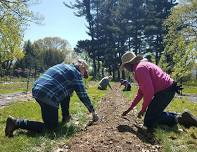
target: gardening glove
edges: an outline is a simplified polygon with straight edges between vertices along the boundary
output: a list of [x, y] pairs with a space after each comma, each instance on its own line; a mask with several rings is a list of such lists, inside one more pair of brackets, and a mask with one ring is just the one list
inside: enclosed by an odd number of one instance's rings
[[139, 112], [137, 117], [140, 118], [144, 115], [144, 113], [140, 111], [141, 112]]
[[126, 116], [132, 109], [131, 108], [127, 108], [129, 109], [125, 111], [122, 113], [122, 116]]
[[98, 114], [96, 112], [92, 112], [92, 121], [95, 122], [99, 120]]
[[92, 117], [91, 115], [91, 120], [89, 120], [86, 126], [90, 126], [94, 124], [94, 122], [98, 121], [99, 119], [99, 118], [96, 112], [93, 112], [91, 113]]

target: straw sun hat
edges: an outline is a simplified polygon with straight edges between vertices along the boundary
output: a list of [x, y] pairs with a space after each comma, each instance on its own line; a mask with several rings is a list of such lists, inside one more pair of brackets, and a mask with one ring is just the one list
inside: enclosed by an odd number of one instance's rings
[[127, 52], [126, 53], [122, 55], [121, 59], [122, 63], [120, 67], [120, 70], [123, 70], [125, 64], [129, 63], [132, 64], [138, 63], [139, 61], [143, 59], [143, 57], [141, 56], [136, 56], [134, 52], [129, 51]]

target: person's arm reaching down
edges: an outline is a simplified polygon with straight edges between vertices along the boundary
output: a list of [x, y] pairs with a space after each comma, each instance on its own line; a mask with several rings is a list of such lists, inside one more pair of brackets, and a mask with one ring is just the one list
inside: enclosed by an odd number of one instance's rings
[[139, 87], [139, 88], [142, 92], [144, 100], [142, 106], [142, 108], [140, 112], [141, 113], [143, 114], [146, 110], [152, 100], [152, 99], [154, 95], [154, 89], [151, 78], [150, 74], [147, 68], [145, 67], [140, 67], [136, 70], [135, 74], [138, 81]]
[[90, 99], [88, 95], [87, 94], [87, 93], [83, 84], [83, 81], [81, 80], [77, 80], [75, 79], [73, 83], [74, 89], [77, 94], [79, 98], [82, 102], [87, 108], [89, 112], [94, 112], [94, 109]]
[[122, 116], [124, 116], [128, 114], [139, 102], [142, 98], [143, 96], [143, 95], [140, 89], [138, 89], [138, 92], [136, 96], [132, 102], [131, 101], [131, 105], [127, 110], [123, 112]]
[[137, 94], [131, 104], [130, 107], [132, 109], [138, 104], [141, 99], [142, 99], [143, 95], [139, 87], [138, 90]]

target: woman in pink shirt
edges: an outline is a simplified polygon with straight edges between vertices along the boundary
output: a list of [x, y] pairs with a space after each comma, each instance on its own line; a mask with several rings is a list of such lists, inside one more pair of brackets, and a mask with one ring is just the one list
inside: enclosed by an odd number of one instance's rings
[[[132, 110], [139, 102], [143, 97], [143, 100], [142, 107], [138, 115], [139, 118], [144, 115], [145, 111], [146, 112], [144, 120], [144, 126], [145, 126], [149, 129], [155, 128], [157, 124], [162, 124], [170, 126], [176, 125], [179, 121], [180, 124], [187, 125], [197, 125], [197, 120], [195, 124], [193, 124], [193, 117], [188, 111], [185, 118], [185, 114], [180, 116], [179, 116], [175, 113], [168, 112], [164, 112], [164, 110], [174, 97], [176, 92], [179, 93], [182, 88], [176, 84], [173, 80], [167, 73], [163, 72], [161, 68], [160, 68], [156, 65], [147, 61], [147, 60], [140, 56], [136, 56], [133, 52], [127, 52], [121, 57], [122, 63], [120, 69], [124, 68], [130, 72], [133, 72], [135, 80], [136, 80], [139, 86], [137, 94], [133, 101], [132, 101], [130, 106], [122, 115], [124, 116]], [[185, 120], [189, 120], [187, 119], [191, 120], [191, 123], [187, 124], [185, 124]]]

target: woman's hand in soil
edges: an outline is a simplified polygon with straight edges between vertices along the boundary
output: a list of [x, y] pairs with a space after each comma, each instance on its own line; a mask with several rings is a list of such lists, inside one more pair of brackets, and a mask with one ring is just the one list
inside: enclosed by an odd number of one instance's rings
[[139, 112], [137, 117], [140, 118], [144, 115], [144, 113], [140, 111], [141, 112]]
[[121, 116], [125, 116], [133, 109], [129, 108], [121, 114], [123, 115]]
[[92, 121], [95, 122], [99, 120], [98, 114], [96, 112], [92, 112]]

